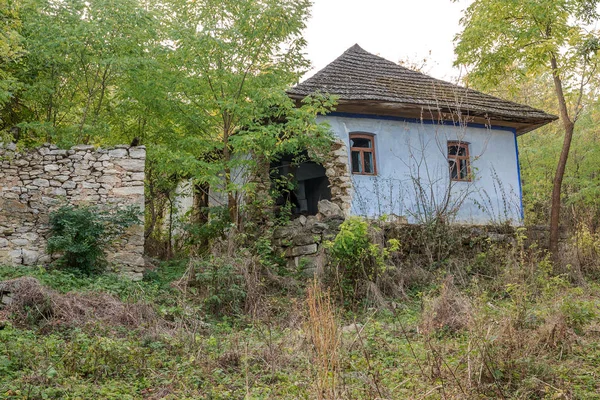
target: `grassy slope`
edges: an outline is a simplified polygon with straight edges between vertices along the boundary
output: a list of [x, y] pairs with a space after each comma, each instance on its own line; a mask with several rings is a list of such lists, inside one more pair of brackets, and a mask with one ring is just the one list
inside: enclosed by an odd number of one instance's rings
[[[304, 297], [280, 296], [269, 300], [278, 312], [268, 319], [252, 322], [243, 317], [213, 320], [206, 316], [193, 297], [185, 300], [167, 283], [183, 271], [177, 265], [165, 268], [150, 282], [132, 283], [109, 275], [99, 279], [77, 278], [64, 272], [0, 267], [0, 280], [29, 274], [60, 291], [101, 291], [115, 294], [123, 300], [151, 302], [164, 318], [173, 322], [175, 328], [163, 331], [118, 329], [99, 326], [74, 328], [56, 327], [51, 330], [17, 328], [8, 320], [0, 331], [0, 398], [78, 398], [135, 399], [139, 398], [282, 399], [317, 398], [318, 358], [306, 333], [309, 327]], [[363, 327], [360, 331], [344, 328], [339, 346], [339, 369], [329, 374], [336, 379], [335, 390], [340, 398], [526, 398], [600, 398], [600, 323], [598, 316], [600, 289], [593, 284], [581, 289], [558, 280], [533, 300], [513, 289], [509, 296], [492, 298], [475, 286], [453, 296], [470, 299], [470, 316], [463, 327], [454, 331], [442, 328], [423, 334], [423, 321], [438, 311], [440, 287], [429, 288], [426, 293], [413, 293], [392, 311], [363, 310], [338, 316], [336, 321], [339, 328], [355, 321]], [[200, 325], [191, 323], [200, 319], [210, 322]]]

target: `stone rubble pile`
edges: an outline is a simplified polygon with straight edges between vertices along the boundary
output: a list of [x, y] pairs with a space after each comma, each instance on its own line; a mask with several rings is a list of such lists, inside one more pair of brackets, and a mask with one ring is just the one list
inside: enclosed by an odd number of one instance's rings
[[350, 215], [350, 211], [352, 200], [351, 190], [352, 186], [351, 174], [348, 168], [349, 164], [348, 149], [344, 142], [340, 140], [336, 140], [326, 154], [320, 154], [320, 158], [324, 158], [322, 164], [326, 171], [326, 175], [329, 180], [331, 193], [331, 202], [339, 206], [345, 216]]
[[324, 242], [333, 240], [339, 231], [339, 227], [344, 220], [344, 213], [338, 205], [327, 200], [323, 200], [318, 203], [319, 214], [315, 216], [301, 216], [286, 226], [277, 228], [273, 234], [274, 244], [281, 249], [288, 262], [288, 269], [296, 270], [307, 276], [321, 275], [327, 262], [323, 246]]

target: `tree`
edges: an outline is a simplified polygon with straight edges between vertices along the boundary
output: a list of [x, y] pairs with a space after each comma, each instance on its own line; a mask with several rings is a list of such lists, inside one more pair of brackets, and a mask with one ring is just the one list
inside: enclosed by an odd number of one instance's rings
[[70, 0], [63, 1], [29, 0], [22, 2], [20, 9], [20, 21], [19, 32], [25, 52], [20, 59], [9, 66], [10, 75], [19, 82], [18, 90], [12, 92], [10, 102], [1, 113], [5, 130], [18, 128], [20, 132], [15, 139], [31, 144], [50, 142], [68, 146], [79, 143], [104, 143], [114, 130], [109, 123], [115, 110], [113, 106], [123, 95], [120, 89], [131, 75], [136, 75], [142, 60], [149, 58], [157, 22], [138, 0], [96, 0], [92, 1]]
[[[329, 99], [307, 100], [302, 107], [296, 107], [284, 91], [296, 82], [309, 65], [303, 53], [305, 42], [301, 34], [309, 14], [310, 0], [202, 0], [194, 2], [175, 0], [171, 3], [172, 15], [179, 17], [171, 21], [171, 34], [173, 51], [168, 56], [168, 62], [176, 77], [177, 85], [173, 88], [177, 99], [181, 122], [194, 136], [187, 135], [180, 142], [195, 142], [198, 152], [184, 164], [193, 169], [190, 174], [182, 173], [196, 179], [197, 183], [208, 183], [214, 188], [223, 187], [232, 222], [239, 222], [238, 193], [245, 192], [248, 186], [235, 176], [242, 171], [250, 171], [258, 160], [269, 161], [283, 152], [293, 152], [311, 146], [320, 146], [328, 139], [327, 128], [314, 124], [314, 117], [319, 113], [326, 112], [333, 103]], [[193, 168], [200, 162], [204, 168]]]
[[468, 75], [469, 83], [484, 89], [500, 85], [509, 77], [523, 77], [538, 76], [548, 72], [551, 76], [564, 133], [564, 138], [553, 181], [552, 202], [550, 221], [550, 249], [555, 256], [558, 250], [561, 190], [575, 126], [585, 105], [589, 80], [595, 77], [600, 43], [598, 32], [589, 26], [598, 19], [598, 0], [477, 0], [470, 5], [461, 21], [464, 30], [456, 36], [456, 64], [465, 66], [472, 70]]
[[[178, 182], [190, 179], [199, 190], [222, 190], [233, 222], [239, 222], [239, 201], [243, 193], [253, 192], [253, 182], [240, 181], [236, 176], [257, 168], [257, 159], [266, 164], [282, 153], [299, 151], [308, 147], [321, 148], [329, 141], [328, 128], [315, 123], [315, 115], [328, 111], [333, 104], [330, 98], [313, 96], [298, 107], [284, 91], [296, 82], [309, 65], [302, 51], [305, 45], [302, 34], [309, 12], [310, 0], [217, 0], [149, 2], [142, 0], [1, 0], [20, 2], [19, 14], [0, 11], [14, 19], [15, 38], [23, 50], [9, 63], [0, 64], [0, 74], [9, 74], [16, 83], [5, 97], [0, 85], [0, 130], [12, 133], [12, 140], [31, 147], [47, 141], [65, 148], [83, 142], [102, 146], [135, 142], [148, 146], [148, 201], [165, 197], [171, 205]], [[160, 227], [164, 211], [150, 204], [152, 226]], [[0, 44], [0, 57], [4, 57], [6, 47]]]
[[[16, 81], [11, 72], [11, 65], [19, 60], [22, 55], [23, 49], [21, 46], [21, 38], [19, 31], [21, 24], [19, 13], [18, 4], [12, 0], [0, 0], [0, 99], [0, 110], [10, 100], [16, 88]], [[1, 128], [2, 124], [2, 116], [0, 113], [0, 142], [6, 134]]]

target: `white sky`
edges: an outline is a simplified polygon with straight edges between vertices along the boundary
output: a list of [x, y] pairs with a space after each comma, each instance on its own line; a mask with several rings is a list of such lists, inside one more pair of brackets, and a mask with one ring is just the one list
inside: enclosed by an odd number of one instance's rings
[[313, 0], [312, 16], [307, 25], [305, 36], [308, 43], [307, 54], [313, 65], [313, 69], [305, 77], [309, 77], [339, 56], [348, 48], [357, 43], [365, 50], [395, 62], [408, 59], [413, 60], [428, 58], [426, 72], [434, 77], [447, 80], [454, 80], [460, 72], [452, 67], [454, 58], [453, 47], [453, 37], [460, 31], [459, 20], [471, 0], [460, 0], [456, 2], [449, 0]]

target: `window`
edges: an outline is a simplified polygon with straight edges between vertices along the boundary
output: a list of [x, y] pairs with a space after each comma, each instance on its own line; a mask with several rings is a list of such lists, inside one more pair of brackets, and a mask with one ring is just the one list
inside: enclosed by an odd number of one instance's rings
[[359, 134], [350, 134], [351, 160], [352, 174], [371, 175], [376, 175], [376, 164], [374, 142], [374, 136], [370, 134], [361, 133]]
[[469, 153], [469, 143], [458, 141], [448, 141], [448, 158], [450, 177], [452, 181], [471, 181], [471, 177]]

